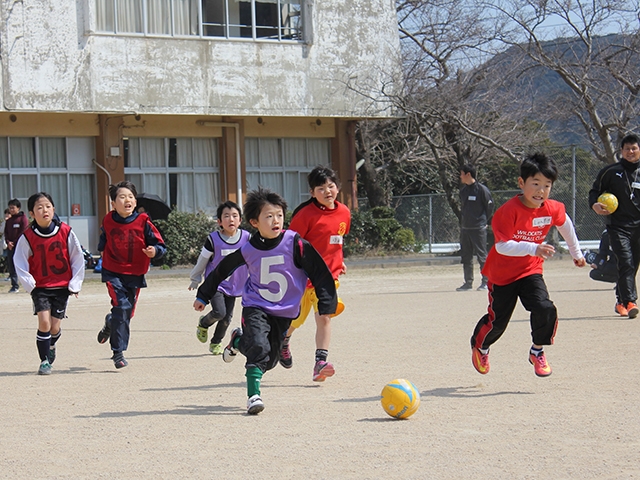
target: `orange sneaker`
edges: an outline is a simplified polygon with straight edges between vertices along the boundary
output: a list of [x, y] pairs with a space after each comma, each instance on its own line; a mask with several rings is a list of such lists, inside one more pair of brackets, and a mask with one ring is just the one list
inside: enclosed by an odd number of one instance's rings
[[626, 307], [626, 309], [628, 313], [628, 318], [632, 319], [637, 317], [640, 310], [635, 302], [629, 302]]
[[489, 354], [482, 354], [478, 348], [472, 347], [472, 363], [474, 367], [479, 373], [484, 375], [488, 373], [490, 369], [489, 358]]
[[615, 312], [619, 314], [621, 316], [626, 317], [628, 316], [628, 312], [624, 305], [620, 303], [617, 303], [614, 308]]
[[541, 352], [538, 356], [530, 353], [529, 357], [529, 361], [534, 367], [535, 374], [539, 377], [545, 377], [551, 375], [552, 371], [546, 360], [544, 352]]

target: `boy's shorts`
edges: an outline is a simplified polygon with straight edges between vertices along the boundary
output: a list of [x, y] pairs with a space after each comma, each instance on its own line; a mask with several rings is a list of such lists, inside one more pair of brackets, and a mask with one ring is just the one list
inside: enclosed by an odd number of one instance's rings
[[70, 293], [68, 289], [61, 288], [57, 289], [34, 288], [31, 293], [34, 309], [34, 315], [37, 315], [38, 312], [50, 310], [51, 312], [51, 316], [60, 319], [65, 318], [66, 309]]
[[[304, 324], [313, 306], [314, 312], [318, 312], [318, 300], [316, 296], [315, 289], [312, 287], [306, 289], [301, 300], [301, 308], [299, 316], [291, 322], [291, 326], [294, 328], [298, 328]], [[345, 306], [341, 299], [338, 296], [338, 301], [336, 313], [331, 315], [332, 318], [344, 312]], [[339, 288], [339, 281], [335, 280], [336, 290]]]

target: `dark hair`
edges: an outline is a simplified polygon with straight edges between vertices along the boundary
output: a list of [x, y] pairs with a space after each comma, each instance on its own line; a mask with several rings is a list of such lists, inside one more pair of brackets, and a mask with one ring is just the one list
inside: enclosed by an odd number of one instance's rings
[[466, 173], [464, 174], [470, 173], [473, 179], [475, 180], [476, 178], [476, 168], [473, 166], [468, 164], [464, 164], [460, 169], [460, 171]]
[[339, 180], [338, 180], [336, 172], [330, 168], [321, 165], [316, 167], [307, 175], [308, 183], [311, 190], [319, 186], [321, 186], [330, 181], [336, 184], [340, 188]]
[[4, 211], [5, 215], [8, 214], [10, 214], [10, 211], [7, 207]]
[[266, 188], [258, 187], [258, 189], [248, 192], [244, 206], [244, 214], [246, 222], [250, 222], [250, 220], [258, 220], [260, 214], [264, 206], [268, 204], [281, 207], [284, 214], [287, 209], [286, 201], [278, 194]]
[[536, 153], [526, 157], [521, 164], [520, 169], [520, 176], [523, 181], [540, 173], [553, 182], [555, 182], [558, 176], [558, 171], [554, 160], [542, 153]]
[[126, 180], [118, 183], [114, 185], [109, 185], [109, 194], [112, 201], [116, 201], [115, 200], [117, 196], [119, 188], [125, 188], [129, 190], [133, 193], [134, 197], [137, 197], [137, 193], [135, 185], [131, 182]]
[[18, 208], [19, 210], [21, 207], [21, 202], [16, 198], [9, 200], [8, 205], [9, 206], [14, 206]]
[[239, 213], [240, 217], [242, 217], [242, 211], [240, 206], [234, 202], [232, 201], [224, 201], [226, 202], [220, 204], [217, 209], [216, 216], [219, 221], [221, 217], [225, 208], [234, 209], [236, 209]]
[[28, 212], [33, 212], [33, 210], [37, 201], [41, 198], [46, 198], [50, 202], [53, 207], [55, 207], [55, 205], [51, 195], [45, 192], [38, 192], [38, 193], [31, 195], [28, 200]]
[[635, 134], [626, 134], [622, 139], [620, 149], [624, 148], [625, 144], [636, 144], [640, 145], [640, 138]]

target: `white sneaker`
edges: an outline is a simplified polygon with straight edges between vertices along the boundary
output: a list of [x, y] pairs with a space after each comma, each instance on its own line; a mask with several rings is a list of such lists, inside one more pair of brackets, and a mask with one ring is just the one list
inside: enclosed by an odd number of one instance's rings
[[247, 404], [247, 413], [251, 415], [256, 415], [264, 410], [264, 403], [259, 395], [253, 395], [248, 399]]
[[222, 353], [222, 358], [225, 363], [230, 363], [234, 360], [238, 353], [238, 349], [234, 348], [233, 345], [235, 338], [242, 335], [242, 327], [237, 327], [232, 331], [231, 338], [229, 344], [225, 348]]

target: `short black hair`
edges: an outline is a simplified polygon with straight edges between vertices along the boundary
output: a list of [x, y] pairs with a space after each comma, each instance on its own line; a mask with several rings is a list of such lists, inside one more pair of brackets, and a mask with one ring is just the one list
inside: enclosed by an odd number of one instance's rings
[[137, 196], [137, 191], [135, 186], [131, 181], [126, 180], [118, 183], [114, 185], [109, 185], [109, 194], [112, 201], [115, 201], [119, 188], [125, 188], [131, 191], [136, 198]]
[[520, 168], [520, 176], [524, 182], [527, 178], [535, 176], [539, 172], [554, 183], [559, 175], [555, 161], [551, 158], [542, 153], [535, 153], [528, 156], [522, 161]]
[[34, 194], [29, 197], [27, 207], [28, 205], [28, 212], [33, 212], [36, 203], [39, 199], [44, 197], [44, 198], [48, 199], [53, 207], [55, 207], [55, 205], [51, 195], [45, 192], [39, 192], [35, 194]]
[[640, 145], [640, 139], [638, 135], [634, 134], [626, 134], [622, 139], [620, 148], [622, 149], [627, 144], [636, 144]]
[[258, 220], [261, 212], [265, 205], [268, 204], [281, 207], [283, 211], [283, 214], [286, 213], [287, 207], [286, 201], [278, 194], [268, 189], [259, 186], [258, 189], [248, 192], [244, 206], [244, 212], [245, 220], [248, 224], [252, 220]]
[[225, 201], [218, 206], [217, 209], [216, 215], [218, 220], [220, 219], [222, 215], [225, 208], [234, 209], [236, 209], [239, 213], [240, 217], [242, 217], [242, 210], [240, 206], [234, 202], [232, 201]]
[[18, 208], [19, 210], [21, 207], [21, 202], [16, 198], [9, 200], [8, 205], [9, 206], [14, 206]]
[[336, 184], [340, 188], [339, 181], [336, 172], [332, 169], [328, 167], [320, 165], [315, 167], [308, 175], [308, 183], [311, 190], [315, 189], [316, 187], [321, 186], [330, 181]]
[[473, 179], [475, 180], [476, 178], [476, 168], [473, 166], [469, 164], [464, 164], [460, 169], [460, 171], [466, 173], [464, 174], [470, 173]]

